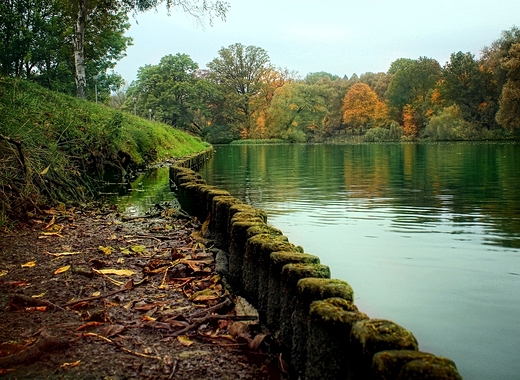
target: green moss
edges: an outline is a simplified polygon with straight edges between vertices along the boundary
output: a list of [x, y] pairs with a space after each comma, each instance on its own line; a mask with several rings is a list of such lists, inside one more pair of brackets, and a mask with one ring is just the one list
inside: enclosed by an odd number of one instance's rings
[[384, 379], [398, 379], [407, 378], [414, 379], [418, 378], [453, 379], [462, 379], [458, 373], [455, 363], [451, 360], [446, 358], [423, 352], [410, 350], [390, 350], [379, 352], [375, 354], [372, 362], [372, 368], [377, 378]]
[[297, 287], [301, 301], [305, 303], [309, 303], [313, 301], [326, 299], [328, 298], [337, 297], [353, 302], [354, 294], [352, 287], [345, 281], [335, 279], [315, 278], [305, 278], [298, 281]]
[[256, 235], [264, 234], [268, 234], [274, 236], [283, 236], [283, 235], [282, 231], [278, 229], [268, 225], [264, 223], [256, 225], [255, 225], [248, 229], [247, 233], [249, 237]]
[[280, 268], [287, 264], [292, 263], [320, 264], [320, 260], [318, 256], [302, 253], [298, 250], [299, 251], [290, 251], [272, 252], [270, 256], [270, 260], [272, 264], [280, 267]]
[[235, 216], [233, 215], [240, 212], [248, 212], [262, 218], [264, 222], [267, 222], [267, 215], [265, 211], [257, 209], [251, 206], [244, 203], [240, 203], [232, 206], [229, 211], [231, 216]]
[[310, 304], [309, 314], [313, 319], [329, 323], [339, 323], [351, 326], [358, 321], [368, 319], [366, 314], [359, 312], [358, 308], [353, 303], [342, 298], [335, 297], [324, 300], [315, 301]]
[[360, 351], [372, 355], [380, 351], [396, 349], [418, 350], [418, 343], [412, 332], [391, 321], [379, 319], [362, 320], [352, 327], [351, 338], [357, 345]]
[[285, 265], [282, 269], [282, 279], [290, 288], [295, 290], [297, 282], [301, 279], [309, 277], [324, 278], [330, 278], [330, 269], [328, 266], [320, 264], [289, 263]]

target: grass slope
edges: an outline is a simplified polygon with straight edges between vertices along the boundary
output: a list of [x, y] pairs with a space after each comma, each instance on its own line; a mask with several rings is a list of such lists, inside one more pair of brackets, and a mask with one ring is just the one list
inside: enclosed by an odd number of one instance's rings
[[201, 140], [164, 124], [153, 122], [97, 104], [47, 90], [30, 82], [0, 76], [0, 226], [10, 219], [23, 219], [29, 211], [57, 201], [61, 202], [92, 199], [96, 195], [104, 171], [110, 166], [126, 170], [130, 167], [143, 166], [153, 162], [186, 155], [200, 151], [208, 147]]

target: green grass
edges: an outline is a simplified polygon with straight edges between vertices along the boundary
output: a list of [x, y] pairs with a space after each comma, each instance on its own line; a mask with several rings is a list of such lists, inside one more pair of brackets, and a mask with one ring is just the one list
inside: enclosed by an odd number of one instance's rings
[[208, 145], [199, 139], [164, 124], [153, 122], [97, 104], [47, 90], [30, 82], [0, 76], [0, 227], [13, 219], [24, 219], [28, 212], [58, 202], [92, 200], [96, 196], [104, 171], [109, 167], [129, 169], [174, 157], [179, 157], [204, 150]]

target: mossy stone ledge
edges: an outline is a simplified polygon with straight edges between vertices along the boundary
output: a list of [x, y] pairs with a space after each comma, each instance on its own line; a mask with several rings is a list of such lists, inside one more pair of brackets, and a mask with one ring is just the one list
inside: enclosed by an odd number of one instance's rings
[[287, 264], [291, 263], [314, 264], [320, 264], [320, 260], [318, 256], [313, 255], [300, 252], [291, 251], [283, 252], [285, 251], [271, 253], [269, 260], [268, 285], [267, 293], [268, 293], [266, 322], [268, 327], [273, 331], [277, 331], [279, 329], [280, 321], [281, 276], [282, 268]]
[[373, 356], [380, 351], [393, 350], [409, 350], [418, 351], [418, 343], [413, 333], [394, 322], [382, 319], [371, 319], [358, 322], [352, 327], [350, 338], [353, 354], [353, 359], [351, 369], [356, 376], [371, 374]]
[[280, 325], [278, 335], [279, 340], [287, 349], [289, 353], [292, 346], [292, 328], [291, 317], [295, 309], [295, 299], [298, 295], [297, 290], [297, 285], [298, 281], [304, 278], [330, 278], [330, 268], [322, 264], [312, 264], [290, 263], [283, 266], [281, 273], [280, 316]]
[[292, 315], [292, 321], [291, 319], [293, 333], [292, 338], [291, 364], [294, 369], [295, 374], [300, 377], [304, 377], [307, 357], [307, 344], [309, 333], [308, 329], [310, 316], [309, 311], [310, 304], [315, 301], [331, 298], [339, 298], [352, 303], [354, 299], [354, 292], [351, 286], [346, 282], [338, 279], [316, 278], [303, 278], [297, 282], [297, 290], [298, 294], [295, 300], [295, 309]]
[[[208, 193], [215, 191], [221, 191], [217, 187], [210, 185], [205, 184], [201, 184], [196, 191], [196, 209], [192, 215], [196, 216], [201, 223], [205, 222], [209, 215], [209, 211], [207, 205], [207, 201]], [[228, 195], [230, 193], [226, 192]]]
[[351, 301], [336, 297], [312, 302], [309, 307], [307, 350], [305, 369], [305, 380], [326, 380], [345, 379], [349, 378], [349, 370], [351, 353], [350, 338], [352, 326], [359, 321], [368, 320], [368, 316], [360, 311]]
[[239, 293], [243, 293], [244, 285], [242, 279], [242, 274], [243, 260], [246, 248], [246, 243], [249, 237], [247, 230], [255, 225], [266, 225], [262, 218], [250, 214], [246, 215], [242, 219], [238, 214], [235, 214], [233, 222], [231, 223], [229, 247], [229, 281], [233, 288]]
[[463, 380], [457, 369], [455, 363], [450, 359], [423, 352], [410, 350], [389, 350], [379, 352], [373, 356], [372, 369], [375, 380], [393, 380], [416, 379], [458, 380]]
[[215, 241], [215, 245], [225, 251], [229, 251], [230, 233], [228, 229], [229, 221], [229, 210], [231, 206], [242, 202], [238, 199], [230, 195], [220, 195], [213, 198], [212, 203], [210, 224], [209, 226], [212, 237]]
[[193, 182], [186, 182], [179, 185], [178, 198], [180, 203], [185, 211], [194, 217], [197, 206], [197, 192], [199, 187], [204, 185]]
[[247, 213], [254, 216], [261, 218], [264, 223], [267, 223], [267, 213], [263, 210], [257, 209], [251, 206], [244, 203], [239, 203], [232, 205], [229, 209], [229, 215], [228, 217], [230, 225], [227, 227], [230, 231], [233, 223], [235, 214], [240, 213]]
[[[271, 253], [279, 251], [291, 251], [296, 249], [296, 246], [288, 241], [287, 237], [281, 235], [274, 231], [274, 233], [262, 233], [249, 237], [246, 243], [246, 248], [243, 261], [242, 271], [244, 288], [246, 297], [258, 310], [261, 314], [265, 315], [267, 307], [267, 296], [268, 280], [267, 269], [262, 277], [261, 270], [263, 262], [267, 262]], [[248, 231], [260, 230], [261, 224], [250, 228]], [[260, 302], [260, 292], [265, 290], [265, 294], [262, 295], [262, 305]], [[269, 231], [269, 226], [265, 228]]]

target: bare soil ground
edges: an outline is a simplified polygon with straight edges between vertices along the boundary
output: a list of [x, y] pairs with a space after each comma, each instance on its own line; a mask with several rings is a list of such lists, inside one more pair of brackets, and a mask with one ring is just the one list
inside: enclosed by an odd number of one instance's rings
[[211, 242], [202, 237], [201, 225], [194, 219], [182, 217], [172, 208], [163, 207], [154, 214], [139, 218], [126, 219], [112, 209], [51, 209], [43, 216], [34, 218], [29, 225], [14, 231], [0, 232], [0, 377], [12, 379], [280, 379], [284, 377], [277, 369], [277, 355], [266, 355], [273, 340], [259, 329], [254, 311], [249, 310], [245, 301], [228, 293], [215, 271], [215, 251], [211, 249]]

